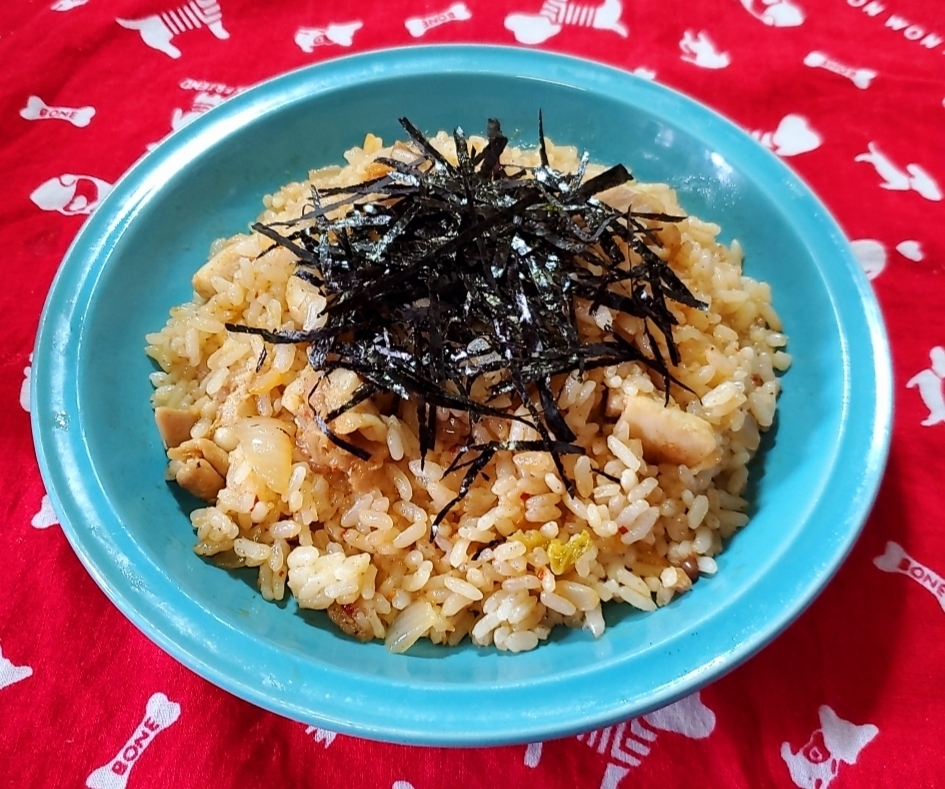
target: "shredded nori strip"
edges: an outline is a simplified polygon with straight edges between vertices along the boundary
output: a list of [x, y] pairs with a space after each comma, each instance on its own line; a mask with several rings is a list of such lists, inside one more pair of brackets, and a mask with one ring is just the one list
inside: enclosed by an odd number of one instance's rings
[[[457, 495], [435, 518], [432, 531], [464, 496], [498, 451], [548, 451], [569, 492], [575, 489], [563, 466], [562, 455], [583, 453], [558, 406], [552, 378], [564, 374], [580, 376], [593, 369], [633, 360], [647, 366], [662, 383], [667, 401], [671, 384], [681, 385], [669, 371], [681, 359], [672, 332], [677, 322], [667, 303], [706, 308], [661, 258], [658, 229], [646, 223], [672, 223], [683, 218], [661, 213], [621, 212], [599, 200], [595, 195], [633, 180], [625, 167], [619, 164], [585, 181], [586, 153], [575, 173], [556, 172], [549, 164], [542, 116], [539, 112], [539, 167], [501, 165], [500, 157], [508, 143], [497, 119], [488, 119], [488, 144], [480, 151], [471, 148], [461, 128], [454, 131], [458, 164], [451, 164], [407, 118], [400, 119], [418, 154], [410, 163], [388, 158], [377, 159], [389, 172], [359, 184], [312, 191], [312, 206], [296, 221], [252, 225], [253, 229], [298, 257], [295, 275], [321, 289], [327, 300], [327, 323], [319, 329], [275, 331], [227, 323], [229, 331], [260, 335], [267, 343], [304, 343], [311, 367], [326, 374], [338, 368], [355, 372], [363, 382], [346, 403], [327, 414], [315, 414], [315, 423], [335, 445], [365, 461], [371, 454], [334, 434], [329, 422], [372, 396], [388, 393], [417, 405], [422, 462], [436, 444], [438, 409], [465, 411], [471, 427], [479, 418], [496, 417], [529, 425], [539, 437], [535, 440], [468, 443], [459, 447], [447, 474], [466, 469]], [[601, 307], [643, 319], [647, 350], [608, 329], [602, 339], [586, 343], [578, 336], [575, 299], [588, 301], [592, 313]], [[485, 398], [471, 395], [480, 377], [489, 375]], [[510, 395], [513, 406], [499, 409], [492, 402], [502, 395]], [[657, 338], [663, 341], [669, 358], [665, 360]], [[524, 404], [527, 416], [512, 413]]]

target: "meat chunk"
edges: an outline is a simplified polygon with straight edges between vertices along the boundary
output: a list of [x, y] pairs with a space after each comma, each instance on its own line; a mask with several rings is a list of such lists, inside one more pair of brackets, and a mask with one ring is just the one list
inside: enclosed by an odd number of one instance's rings
[[366, 401], [333, 419], [329, 426], [337, 436], [369, 453], [372, 457], [365, 462], [334, 444], [316, 422], [316, 414], [322, 418], [349, 401], [361, 382], [357, 375], [345, 370], [336, 370], [322, 379], [312, 379], [318, 381], [308, 399], [298, 404], [295, 414], [297, 427], [296, 444], [314, 468], [325, 468], [351, 475], [357, 472], [381, 468], [386, 450], [386, 428], [375, 407], [370, 401]]
[[201, 438], [186, 441], [168, 451], [168, 458], [172, 461], [171, 467], [174, 478], [180, 486], [200, 499], [211, 502], [215, 501], [219, 492], [225, 486], [225, 479], [229, 466], [229, 454], [212, 441]]
[[662, 462], [693, 467], [709, 458], [716, 450], [716, 439], [713, 427], [706, 420], [675, 407], [666, 407], [660, 402], [650, 398], [638, 395], [628, 397], [621, 418], [629, 423], [631, 437], [641, 439], [645, 459], [649, 462]]
[[228, 239], [210, 259], [192, 276], [192, 285], [196, 293], [204, 299], [210, 299], [217, 292], [213, 282], [214, 278], [220, 277], [226, 280], [232, 280], [235, 273], [239, 267], [241, 257], [252, 257], [259, 253], [258, 242], [255, 237], [241, 234]]
[[167, 449], [176, 447], [190, 439], [190, 431], [198, 420], [198, 416], [190, 410], [178, 409], [160, 406], [155, 409], [155, 419], [160, 435]]
[[178, 467], [175, 477], [176, 482], [183, 488], [198, 498], [210, 502], [214, 502], [225, 483], [224, 479], [205, 459], [188, 459]]
[[229, 454], [212, 441], [205, 438], [187, 440], [168, 451], [169, 459], [183, 461], [191, 459], [205, 459], [221, 476], [225, 477], [229, 467]]
[[626, 184], [622, 184], [599, 193], [598, 199], [622, 213], [627, 212], [635, 202], [636, 196], [635, 192]]

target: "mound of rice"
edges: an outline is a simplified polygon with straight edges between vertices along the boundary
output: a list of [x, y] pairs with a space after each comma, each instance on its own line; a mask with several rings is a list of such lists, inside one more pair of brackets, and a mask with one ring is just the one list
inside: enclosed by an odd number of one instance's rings
[[[324, 324], [325, 297], [295, 276], [292, 252], [277, 248], [256, 232], [216, 241], [209, 261], [193, 276], [194, 300], [173, 309], [165, 328], [147, 336], [147, 352], [162, 369], [152, 374], [154, 408], [169, 454], [167, 475], [211, 504], [192, 513], [197, 553], [225, 567], [257, 567], [260, 592], [268, 600], [283, 600], [287, 586], [302, 608], [324, 609], [343, 631], [364, 640], [384, 639], [393, 652], [405, 651], [420, 638], [451, 646], [464, 639], [514, 652], [535, 648], [558, 625], [604, 632], [603, 602], [615, 601], [649, 612], [687, 591], [700, 575], [712, 575], [726, 539], [746, 523], [748, 463], [774, 418], [780, 372], [791, 364], [768, 286], [743, 275], [741, 247], [717, 243], [718, 226], [691, 217], [658, 230], [667, 260], [696, 297], [710, 305], [706, 312], [671, 304], [680, 324], [674, 336], [683, 360], [672, 374], [693, 392], [674, 386], [668, 407], [658, 381], [636, 361], [562, 379], [558, 404], [586, 455], [563, 458], [578, 494], [570, 497], [547, 452], [500, 452], [431, 538], [431, 522], [456, 495], [463, 474], [443, 475], [469, 428], [465, 413], [440, 411], [439, 441], [421, 468], [416, 407], [407, 401], [393, 414], [382, 399], [367, 400], [334, 421], [332, 430], [371, 449], [371, 461], [362, 461], [329, 442], [312, 421], [312, 406], [328, 410], [346, 402], [359, 383], [356, 374], [336, 369], [307, 402], [320, 373], [309, 369], [303, 347], [265, 344], [259, 336], [228, 333], [225, 321], [277, 330], [315, 328]], [[415, 158], [415, 150], [401, 142], [388, 147], [370, 133], [362, 145], [345, 152], [347, 166], [324, 168], [264, 199], [263, 223], [299, 217], [313, 183], [323, 187], [350, 184], [383, 173], [376, 156]], [[637, 211], [684, 214], [667, 185], [634, 183], [603, 197]], [[578, 304], [581, 337], [591, 341], [612, 328], [648, 347], [640, 320]], [[477, 441], [537, 438], [533, 430], [518, 423], [486, 418], [472, 427]], [[565, 172], [577, 168], [578, 151], [549, 143], [550, 165]], [[502, 162], [537, 166], [537, 151], [508, 148]], [[442, 132], [431, 140], [445, 156], [455, 162], [453, 138]]]

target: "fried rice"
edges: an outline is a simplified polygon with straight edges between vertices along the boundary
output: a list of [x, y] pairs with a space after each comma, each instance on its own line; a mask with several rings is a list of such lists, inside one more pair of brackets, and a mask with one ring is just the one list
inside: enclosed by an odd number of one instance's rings
[[[465, 639], [513, 652], [534, 649], [558, 625], [605, 632], [604, 602], [653, 612], [717, 570], [715, 558], [733, 534], [748, 523], [748, 464], [774, 420], [780, 379], [791, 361], [768, 285], [743, 275], [741, 246], [717, 242], [720, 227], [691, 216], [659, 228], [662, 256], [707, 310], [672, 304], [681, 361], [671, 372], [686, 388], [674, 385], [667, 403], [658, 376], [636, 361], [560, 378], [557, 405], [585, 454], [563, 458], [576, 492], [571, 496], [549, 453], [500, 451], [433, 533], [431, 522], [457, 495], [463, 474], [444, 474], [469, 430], [477, 441], [529, 440], [538, 435], [522, 423], [486, 418], [470, 426], [467, 413], [439, 409], [438, 442], [421, 464], [417, 404], [370, 398], [335, 419], [331, 430], [370, 449], [370, 460], [362, 461], [328, 439], [313, 418], [346, 402], [360, 383], [356, 373], [338, 369], [325, 376], [309, 367], [304, 348], [290, 344], [268, 346], [260, 336], [227, 332], [227, 321], [282, 331], [324, 326], [326, 299], [318, 288], [294, 276], [295, 256], [255, 231], [219, 240], [193, 279], [194, 299], [172, 309], [165, 328], [147, 336], [147, 353], [157, 364], [152, 401], [168, 453], [167, 477], [206, 501], [191, 514], [197, 553], [226, 568], [255, 568], [262, 597], [279, 601], [291, 593], [301, 608], [322, 609], [341, 630], [361, 640], [384, 639], [390, 650], [401, 653], [421, 638], [451, 646]], [[323, 168], [263, 199], [262, 223], [297, 219], [308, 204], [312, 184], [325, 188], [361, 182], [384, 172], [376, 157], [415, 158], [416, 150], [405, 142], [388, 146], [369, 133], [362, 145], [345, 152], [346, 165]], [[686, 216], [669, 185], [633, 183], [600, 196], [609, 203], [638, 211]], [[642, 320], [577, 301], [576, 314], [581, 338], [590, 342], [612, 329], [647, 347]], [[572, 173], [579, 164], [576, 148], [547, 142], [551, 166]], [[538, 165], [538, 151], [508, 147], [502, 164]], [[430, 140], [447, 159], [455, 162], [454, 138], [442, 132]]]

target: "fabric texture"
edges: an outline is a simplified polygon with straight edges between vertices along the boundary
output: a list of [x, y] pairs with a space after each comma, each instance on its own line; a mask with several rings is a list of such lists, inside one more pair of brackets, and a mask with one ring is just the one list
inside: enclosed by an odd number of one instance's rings
[[[945, 763], [939, 724], [945, 700], [945, 393], [945, 19], [936, 0], [707, 0], [697, 3], [620, 0], [412, 0], [258, 3], [251, 0], [13, 0], [0, 5], [0, 147], [3, 346], [0, 352], [0, 509], [7, 543], [0, 593], [0, 787], [343, 786], [353, 789], [430, 789], [448, 784], [465, 787], [801, 787], [942, 787]], [[70, 242], [110, 185], [154, 143], [235, 92], [289, 69], [359, 51], [434, 42], [481, 42], [533, 47], [591, 58], [632, 71], [688, 94], [731, 119], [784, 159], [818, 194], [838, 219], [870, 277], [887, 322], [895, 370], [896, 417], [889, 466], [874, 510], [849, 558], [817, 601], [775, 642], [727, 676], [666, 710], [576, 737], [526, 746], [448, 750], [377, 743], [306, 726], [257, 709], [204, 681], [161, 651], [112, 606], [77, 559], [57, 524], [35, 461], [28, 410], [31, 352], [46, 292]]]

